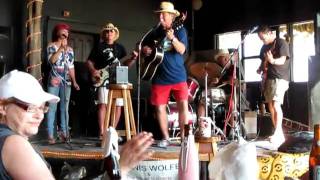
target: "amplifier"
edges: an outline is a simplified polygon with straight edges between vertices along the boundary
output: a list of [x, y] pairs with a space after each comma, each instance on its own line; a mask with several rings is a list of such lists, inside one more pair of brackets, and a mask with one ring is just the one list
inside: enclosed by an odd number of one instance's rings
[[128, 66], [112, 66], [114, 67], [110, 67], [109, 72], [109, 78], [110, 84], [119, 84], [128, 83]]
[[245, 127], [247, 138], [256, 138], [257, 136], [257, 113], [254, 111], [245, 111], [244, 114], [245, 117], [244, 118]]

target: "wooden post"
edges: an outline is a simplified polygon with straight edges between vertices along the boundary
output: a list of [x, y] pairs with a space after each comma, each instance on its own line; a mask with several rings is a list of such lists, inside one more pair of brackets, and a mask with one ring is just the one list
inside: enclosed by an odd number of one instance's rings
[[27, 48], [26, 57], [27, 63], [26, 72], [30, 73], [32, 75], [41, 82], [42, 77], [41, 72], [41, 66], [42, 62], [41, 57], [42, 45], [41, 36], [42, 38], [41, 27], [41, 22], [42, 8], [43, 0], [28, 0], [27, 3], [28, 14], [28, 18], [26, 22], [27, 33], [26, 40]]

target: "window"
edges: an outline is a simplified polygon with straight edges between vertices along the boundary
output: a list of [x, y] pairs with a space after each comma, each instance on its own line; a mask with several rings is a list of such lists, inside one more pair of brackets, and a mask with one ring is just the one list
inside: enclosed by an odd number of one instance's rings
[[[306, 22], [302, 22], [290, 24], [288, 27], [292, 27], [292, 34], [287, 29], [287, 25], [281, 25], [277, 26], [279, 30], [279, 37], [284, 39], [291, 43], [292, 47], [292, 58], [291, 67], [292, 81], [297, 82], [308, 82], [308, 61], [309, 57], [315, 55], [314, 32], [314, 28], [313, 21], [308, 21]], [[252, 33], [245, 36], [243, 42], [243, 56], [241, 53], [241, 45], [239, 51], [239, 58], [243, 60], [245, 73], [244, 77], [246, 82], [252, 82], [261, 81], [261, 75], [256, 73], [261, 61], [259, 57], [260, 49], [263, 44], [256, 33]], [[239, 32], [235, 32], [220, 34], [218, 36], [218, 48], [237, 48], [241, 43], [241, 32], [237, 31]], [[273, 33], [277, 33], [274, 30]]]
[[247, 58], [257, 56], [259, 56], [260, 50], [263, 44], [261, 40], [259, 38], [257, 34], [258, 33], [252, 33], [254, 34], [250, 34], [245, 37], [243, 47], [244, 45], [244, 57]]
[[[218, 35], [219, 49], [237, 49], [241, 42], [241, 32], [237, 31], [238, 32], [232, 32], [221, 34]], [[240, 52], [240, 49], [239, 50]]]
[[308, 61], [309, 57], [315, 55], [314, 33], [314, 28], [313, 23], [314, 22], [310, 21], [309, 22], [295, 23], [293, 25], [293, 47], [292, 72], [293, 70], [292, 76], [293, 74], [292, 80], [295, 82], [307, 82], [308, 80]]
[[244, 63], [244, 67], [245, 71], [244, 78], [246, 82], [250, 82], [261, 81], [261, 77], [263, 77], [255, 71], [259, 68], [261, 62], [260, 58], [251, 58], [249, 59], [245, 59]]

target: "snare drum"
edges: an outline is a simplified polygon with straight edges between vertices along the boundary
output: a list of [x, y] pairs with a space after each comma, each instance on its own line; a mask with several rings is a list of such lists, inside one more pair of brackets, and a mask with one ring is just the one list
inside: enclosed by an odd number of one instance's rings
[[195, 98], [200, 86], [199, 85], [198, 81], [195, 79], [191, 77], [188, 77], [187, 81], [188, 91], [188, 100], [189, 102], [193, 102]]
[[[208, 88], [208, 92], [207, 92], [208, 97], [208, 101], [212, 103], [224, 103], [226, 100], [226, 96], [224, 90], [220, 88]], [[204, 103], [205, 94], [205, 90], [203, 90], [202, 95], [203, 101]]]
[[[176, 102], [169, 102], [169, 104], [167, 106], [168, 119], [169, 129], [179, 128], [179, 121], [178, 110]], [[197, 118], [196, 114], [193, 110], [191, 105], [189, 103], [188, 108], [188, 118], [189, 122], [195, 123]]]

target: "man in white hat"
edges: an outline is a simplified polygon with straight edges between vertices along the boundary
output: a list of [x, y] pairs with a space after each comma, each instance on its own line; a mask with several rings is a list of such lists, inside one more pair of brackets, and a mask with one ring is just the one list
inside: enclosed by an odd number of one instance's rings
[[[119, 37], [119, 32], [118, 28], [111, 23], [107, 23], [101, 30], [101, 41], [97, 46], [93, 48], [88, 58], [87, 63], [94, 85], [94, 86], [98, 87], [97, 94], [98, 92], [98, 117], [100, 138], [102, 138], [103, 134], [105, 131], [104, 122], [106, 113], [106, 109], [108, 102], [108, 90], [106, 86], [109, 82], [109, 74], [107, 68], [112, 64], [118, 64], [120, 59], [126, 56], [127, 52], [122, 44], [115, 42]], [[115, 127], [118, 123], [121, 115], [121, 106], [123, 106], [123, 99], [116, 99], [116, 108]]]
[[155, 106], [156, 116], [159, 122], [163, 138], [158, 144], [161, 147], [165, 147], [169, 145], [169, 137], [166, 108], [170, 92], [173, 92], [176, 100], [179, 112], [179, 121], [182, 138], [184, 135], [183, 130], [184, 124], [188, 124], [188, 90], [186, 81], [187, 79], [187, 74], [184, 65], [184, 57], [188, 44], [188, 39], [186, 30], [183, 26], [173, 27], [173, 23], [176, 17], [180, 15], [179, 11], [176, 10], [171, 2], [161, 2], [159, 10], [155, 11], [158, 15], [160, 23], [158, 27], [146, 37], [143, 43], [142, 51], [145, 56], [149, 56], [154, 49], [153, 46], [153, 42], [157, 41], [164, 52], [162, 62], [158, 65], [152, 80], [151, 97], [151, 104]]

